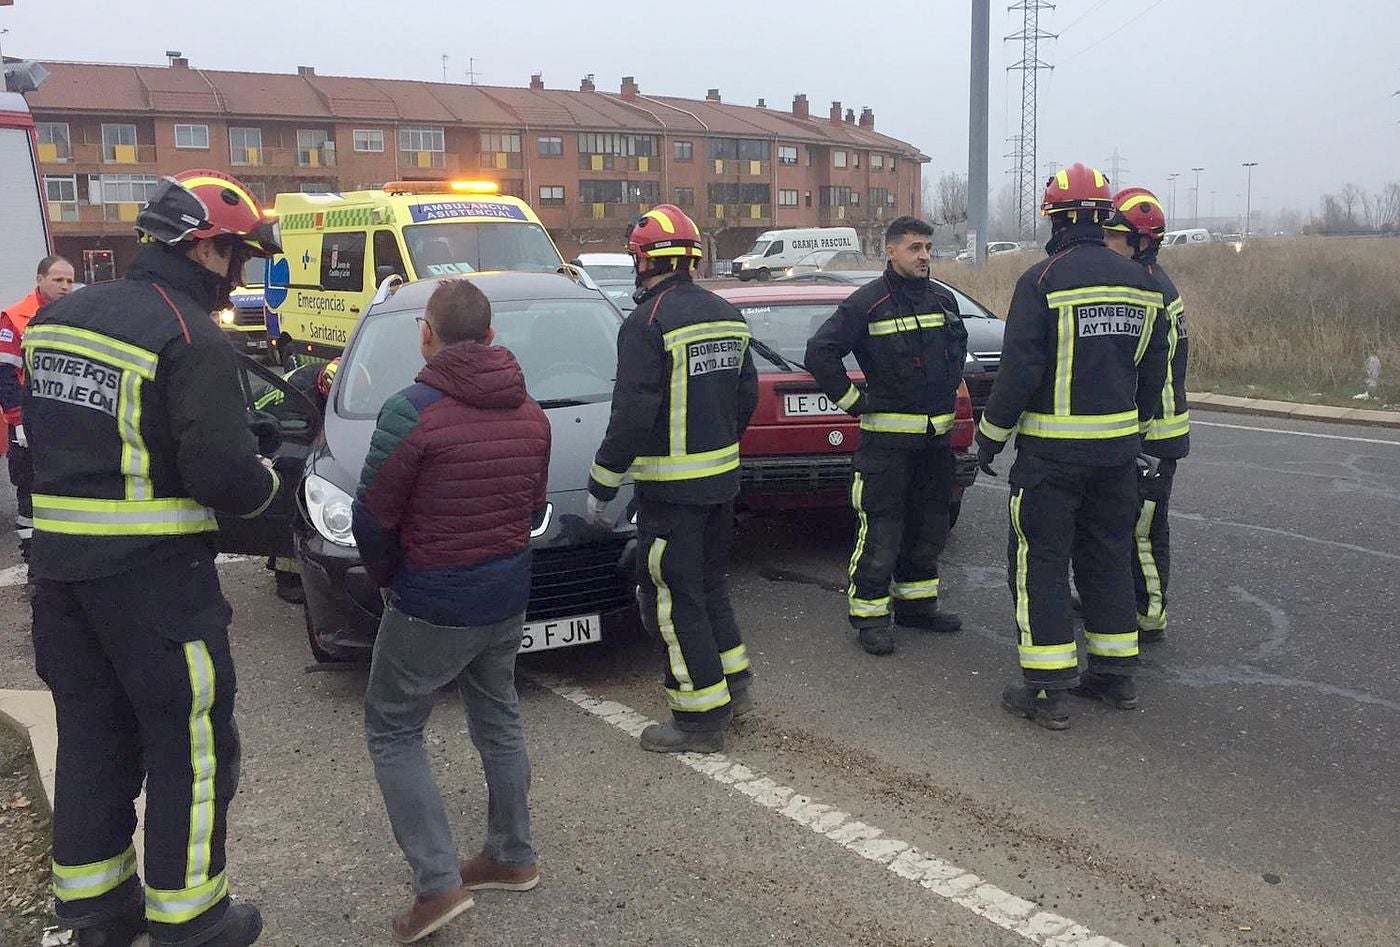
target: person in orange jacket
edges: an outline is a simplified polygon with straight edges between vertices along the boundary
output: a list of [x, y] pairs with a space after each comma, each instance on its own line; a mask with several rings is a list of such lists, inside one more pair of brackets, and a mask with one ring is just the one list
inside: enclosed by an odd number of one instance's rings
[[25, 381], [21, 344], [24, 332], [32, 318], [41, 307], [66, 295], [74, 288], [75, 272], [71, 262], [60, 256], [50, 255], [38, 263], [35, 290], [0, 313], [0, 409], [9, 428], [7, 457], [10, 477], [15, 488], [17, 501], [15, 528], [22, 558], [27, 563], [30, 543], [33, 533], [31, 488], [33, 480], [33, 468], [21, 411], [21, 399]]

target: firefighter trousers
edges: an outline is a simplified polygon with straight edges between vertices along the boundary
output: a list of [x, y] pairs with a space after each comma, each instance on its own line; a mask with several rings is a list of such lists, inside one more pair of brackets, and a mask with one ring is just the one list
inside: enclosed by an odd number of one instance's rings
[[1139, 660], [1130, 565], [1134, 517], [1137, 501], [1137, 475], [1134, 463], [1103, 467], [1065, 464], [1021, 452], [1010, 470], [1009, 582], [1014, 606], [1020, 662], [1026, 681], [1034, 687], [1053, 689], [1073, 687], [1078, 681], [1079, 671], [1069, 587], [1069, 569], [1071, 564], [1084, 609], [1086, 642], [1090, 672], [1132, 676]]
[[1167, 624], [1167, 593], [1170, 571], [1170, 549], [1169, 506], [1176, 465], [1175, 461], [1161, 461], [1159, 475], [1148, 490], [1141, 492], [1135, 528], [1133, 563], [1133, 577], [1136, 602], [1137, 624], [1139, 631], [1165, 631]]
[[848, 611], [850, 623], [857, 628], [887, 625], [893, 607], [898, 616], [936, 611], [940, 587], [938, 561], [945, 545], [949, 528], [949, 505], [953, 474], [953, 458], [947, 435], [928, 440], [922, 448], [911, 450], [892, 449], [861, 444], [855, 454], [851, 501], [858, 520], [858, 533], [849, 566]]
[[[233, 715], [235, 676], [227, 632], [231, 611], [222, 595], [211, 552], [207, 557], [178, 556], [115, 576], [72, 583], [38, 579], [33, 629], [37, 671], [54, 694], [58, 731], [53, 837], [53, 866], [57, 916], [67, 925], [88, 926], [144, 910], [154, 939], [180, 941], [217, 928], [228, 907], [225, 855], [226, 810], [238, 783], [239, 741]], [[146, 791], [144, 897], [133, 845], [136, 817], [133, 803], [145, 780]]]
[[14, 429], [10, 428], [7, 455], [9, 475], [15, 490], [16, 504], [15, 531], [22, 559], [27, 563], [33, 534], [33, 521], [32, 490], [34, 475], [32, 457], [27, 447], [22, 447], [16, 442]]
[[733, 529], [733, 502], [708, 505], [674, 504], [638, 498], [639, 596], [643, 623], [664, 643], [666, 664], [663, 686], [677, 727], [688, 731], [721, 729], [729, 719], [731, 691], [746, 689], [751, 679], [750, 663], [729, 598], [727, 574]]

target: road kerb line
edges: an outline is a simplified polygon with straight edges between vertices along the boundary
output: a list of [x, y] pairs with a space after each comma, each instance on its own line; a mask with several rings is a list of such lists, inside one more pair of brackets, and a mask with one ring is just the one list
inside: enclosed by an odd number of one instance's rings
[[[754, 803], [775, 812], [871, 862], [1041, 947], [1122, 947], [1126, 946], [991, 884], [974, 874], [887, 834], [878, 827], [853, 819], [851, 815], [781, 784], [725, 754], [677, 754], [674, 759], [693, 770], [749, 798]], [[653, 721], [624, 704], [595, 697], [562, 677], [530, 673], [526, 678], [635, 738]]]

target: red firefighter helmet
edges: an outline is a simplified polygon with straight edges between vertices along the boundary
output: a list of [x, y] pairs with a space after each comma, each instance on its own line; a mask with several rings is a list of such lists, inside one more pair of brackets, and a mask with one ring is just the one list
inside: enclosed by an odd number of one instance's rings
[[1058, 172], [1048, 180], [1041, 208], [1042, 215], [1081, 211], [1088, 211], [1093, 214], [1106, 216], [1114, 211], [1114, 204], [1108, 178], [1099, 171], [1077, 162]]
[[1115, 213], [1105, 224], [1105, 228], [1128, 233], [1135, 233], [1150, 240], [1162, 240], [1166, 231], [1166, 213], [1160, 201], [1149, 189], [1141, 187], [1129, 187], [1118, 192], [1114, 197]]
[[[628, 226], [626, 251], [633, 257], [638, 273], [643, 274], [654, 269], [667, 269], [685, 264], [696, 266], [703, 255], [700, 232], [694, 221], [675, 205], [661, 204], [654, 207]], [[648, 265], [649, 261], [664, 261], [672, 265], [659, 267]]]
[[164, 180], [152, 198], [138, 213], [135, 230], [146, 239], [171, 245], [198, 239], [231, 238], [252, 256], [267, 257], [281, 251], [273, 222], [264, 216], [262, 209], [244, 184], [215, 170], [193, 169]]

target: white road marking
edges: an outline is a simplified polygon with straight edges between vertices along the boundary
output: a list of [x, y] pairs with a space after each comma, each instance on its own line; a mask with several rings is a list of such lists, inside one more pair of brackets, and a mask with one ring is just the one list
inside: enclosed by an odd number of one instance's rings
[[[678, 754], [677, 761], [856, 854], [940, 896], [1041, 947], [1125, 947], [1122, 944], [993, 885], [974, 874], [898, 839], [892, 838], [878, 827], [851, 818], [848, 814], [784, 785], [724, 754]], [[529, 679], [635, 738], [653, 721], [622, 703], [596, 698], [565, 679], [549, 675], [530, 674]]]
[[1392, 440], [1346, 436], [1302, 431], [1297, 431], [1263, 427], [1240, 425], [1192, 420], [1191, 427], [1208, 427], [1292, 436], [1335, 440], [1339, 441], [1393, 446], [1400, 447], [1400, 440]]
[[[27, 574], [27, 566], [23, 563], [0, 570], [0, 588], [22, 585], [26, 582]], [[246, 561], [252, 557], [220, 554], [216, 558], [216, 565], [222, 565]]]

